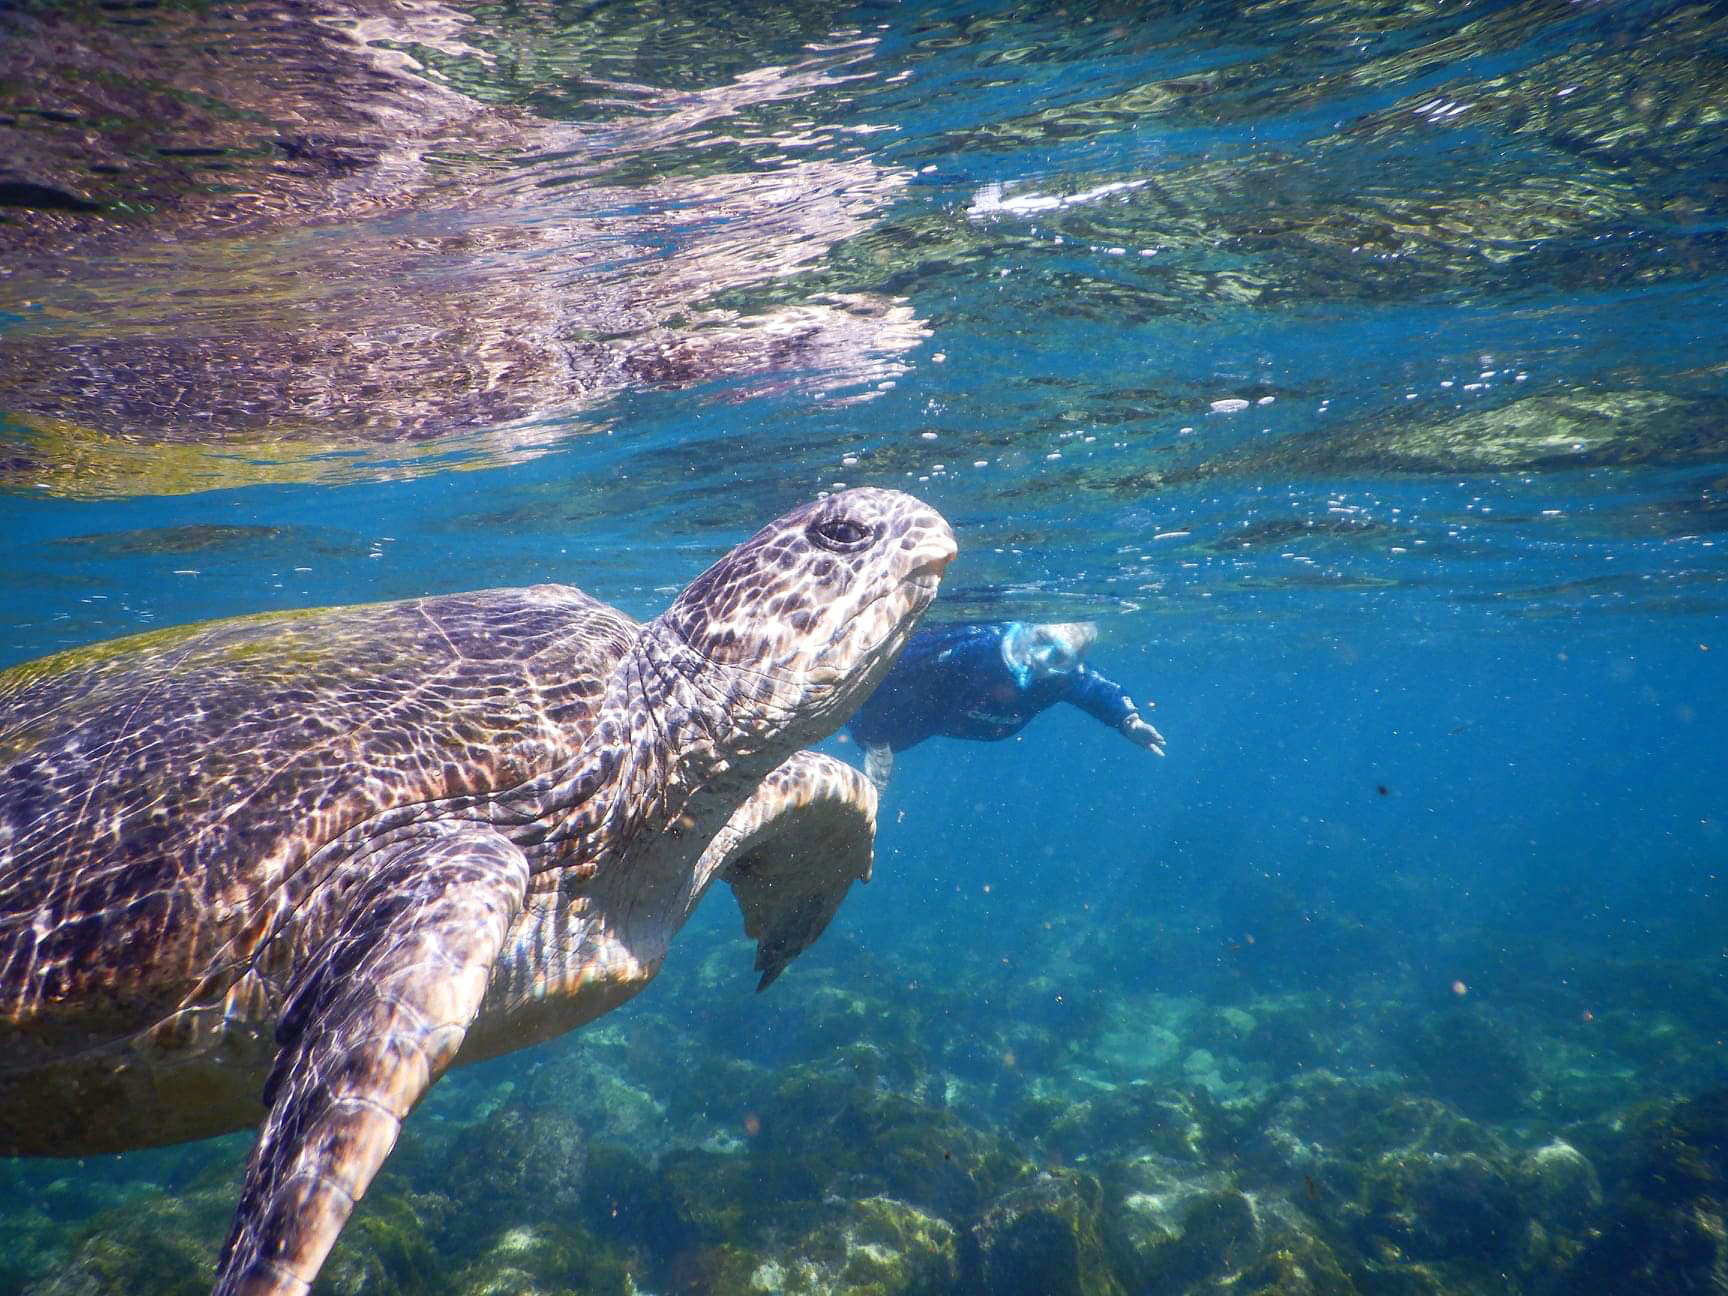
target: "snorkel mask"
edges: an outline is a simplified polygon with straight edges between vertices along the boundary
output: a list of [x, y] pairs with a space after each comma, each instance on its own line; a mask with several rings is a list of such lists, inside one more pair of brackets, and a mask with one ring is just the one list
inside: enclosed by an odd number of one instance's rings
[[1079, 667], [1083, 654], [1096, 637], [1097, 629], [1093, 623], [1060, 623], [1038, 624], [1016, 622], [1011, 624], [1002, 641], [1003, 660], [1023, 688], [1036, 681], [1072, 672]]

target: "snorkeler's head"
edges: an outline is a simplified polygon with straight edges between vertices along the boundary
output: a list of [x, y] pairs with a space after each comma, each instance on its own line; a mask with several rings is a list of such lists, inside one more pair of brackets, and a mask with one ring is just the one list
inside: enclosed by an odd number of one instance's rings
[[1016, 622], [1011, 624], [1003, 638], [1002, 649], [1004, 661], [1024, 685], [1036, 680], [1069, 673], [1077, 669], [1086, 650], [1096, 637], [1097, 629], [1094, 623], [1047, 623], [1039, 624]]

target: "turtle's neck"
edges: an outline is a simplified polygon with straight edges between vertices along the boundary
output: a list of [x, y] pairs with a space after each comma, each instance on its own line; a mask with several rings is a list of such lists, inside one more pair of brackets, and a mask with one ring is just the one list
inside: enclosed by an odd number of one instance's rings
[[650, 622], [612, 672], [589, 736], [559, 799], [567, 804], [546, 840], [578, 843], [570, 863], [590, 862], [617, 849], [619, 844], [661, 831], [682, 820], [697, 829], [715, 830], [766, 773], [786, 755], [776, 724], [740, 725], [738, 718], [762, 709], [762, 699], [735, 694], [756, 680], [750, 673], [715, 666], [662, 624]]

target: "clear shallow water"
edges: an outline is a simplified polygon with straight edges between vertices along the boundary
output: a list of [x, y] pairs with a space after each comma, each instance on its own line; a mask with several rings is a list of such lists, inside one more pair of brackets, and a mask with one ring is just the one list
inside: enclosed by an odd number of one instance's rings
[[[1723, 1083], [1724, 537], [1728, 452], [1722, 6], [1216, 4], [1155, 18], [1133, 6], [565, 8], [524, 3], [362, 33], [438, 72], [437, 108], [470, 135], [424, 143], [407, 117], [384, 119], [429, 160], [360, 168], [339, 201], [313, 176], [283, 181], [222, 111], [202, 124], [229, 173], [186, 172], [189, 195], [94, 241], [35, 226], [1, 281], [7, 561], [0, 569], [0, 662], [144, 628], [243, 612], [563, 579], [644, 617], [759, 521], [836, 483], [904, 485], [946, 512], [963, 545], [934, 615], [1097, 618], [1096, 664], [1157, 703], [1171, 757], [1158, 763], [1075, 715], [1049, 714], [1010, 744], [931, 744], [903, 755], [881, 827], [877, 879], [770, 995], [753, 999], [732, 913], [712, 901], [643, 1001], [585, 1034], [448, 1079], [411, 1126], [354, 1252], [397, 1290], [466, 1290], [504, 1263], [430, 1206], [458, 1131], [495, 1110], [560, 1113], [652, 1165], [680, 1223], [614, 1238], [644, 1290], [733, 1291], [716, 1251], [784, 1265], [817, 1230], [810, 1204], [882, 1193], [948, 1221], [960, 1238], [961, 1283], [994, 1290], [990, 1197], [918, 1196], [885, 1136], [860, 1141], [852, 1186], [781, 1175], [758, 1133], [818, 1100], [787, 1088], [871, 1052], [875, 1091], [916, 1099], [931, 1147], [1000, 1138], [1030, 1167], [1094, 1177], [1126, 1290], [1247, 1290], [1281, 1245], [1360, 1290], [1678, 1290], [1686, 1269], [1632, 1264], [1680, 1228], [1641, 1192], [1652, 1123], [1715, 1147], [1671, 1107]], [[20, 1288], [85, 1291], [103, 1240], [237, 1166], [244, 1141], [94, 1163], [8, 1166]], [[1258, 1222], [1227, 1254], [1159, 1270], [1129, 1201], [1154, 1189], [1249, 1193]], [[1321, 1073], [1364, 1103], [1442, 1103], [1472, 1131], [1360, 1141], [1308, 1109]], [[699, 1177], [670, 1148], [746, 1156], [766, 1219], [716, 1223], [691, 1203], [742, 1189]], [[1603, 1190], [1581, 1215], [1548, 1208], [1528, 1155], [1559, 1138], [1582, 1150]], [[220, 1239], [231, 1194], [212, 1190], [157, 1286], [172, 1291]], [[1108, 1103], [1150, 1091], [1204, 1131], [1180, 1151]], [[1475, 1155], [1508, 1191], [1387, 1175], [1395, 1156], [1448, 1170]], [[532, 1216], [528, 1184], [492, 1193]]]

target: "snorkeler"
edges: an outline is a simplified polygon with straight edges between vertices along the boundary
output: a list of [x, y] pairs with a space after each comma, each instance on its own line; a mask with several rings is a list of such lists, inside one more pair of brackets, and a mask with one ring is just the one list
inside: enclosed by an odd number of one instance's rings
[[849, 732], [865, 749], [865, 771], [880, 791], [886, 787], [896, 753], [935, 736], [991, 741], [1011, 737], [1041, 712], [1060, 700], [1072, 703], [1142, 747], [1164, 756], [1165, 738], [1141, 717], [1135, 703], [1120, 686], [1083, 663], [1081, 657], [1097, 635], [1094, 624], [1009, 622], [950, 626], [914, 633], [888, 675], [848, 723]]

